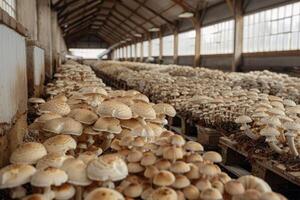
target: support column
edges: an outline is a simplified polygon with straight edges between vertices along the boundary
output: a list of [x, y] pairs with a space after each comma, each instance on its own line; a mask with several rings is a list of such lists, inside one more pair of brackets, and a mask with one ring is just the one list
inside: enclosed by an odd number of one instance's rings
[[52, 43], [52, 59], [53, 71], [56, 72], [58, 67], [58, 51], [57, 47], [58, 33], [57, 28], [58, 30], [58, 26], [57, 19], [58, 21], [57, 14], [55, 11], [51, 11], [51, 33], [52, 39], [51, 37]]
[[241, 0], [234, 0], [233, 5], [233, 9], [232, 9], [234, 13], [235, 23], [234, 42], [234, 51], [232, 65], [232, 70], [233, 72], [242, 70], [241, 69], [242, 62], [242, 58], [243, 38], [243, 8], [242, 10], [243, 1]]
[[160, 63], [162, 61], [163, 57], [163, 42], [162, 37], [162, 33], [160, 30], [159, 35], [159, 57]]
[[144, 43], [142, 39], [141, 43], [140, 52], [140, 62], [143, 62], [143, 49]]
[[148, 36], [148, 45], [149, 43], [148, 48], [148, 58], [152, 57], [152, 46], [151, 33], [149, 33]]
[[37, 25], [38, 21], [37, 16], [37, 5], [36, 0], [25, 0], [27, 1], [22, 0], [18, 0], [16, 1], [17, 5], [17, 21], [21, 23], [23, 26], [27, 28], [28, 32], [28, 36], [30, 40], [37, 40], [38, 38], [38, 30]]
[[38, 0], [37, 3], [38, 13], [37, 11], [38, 27], [38, 40], [41, 44], [43, 47], [45, 51], [45, 69], [46, 79], [50, 80], [51, 79], [52, 79], [53, 72], [52, 65], [52, 47], [51, 26], [51, 6], [50, 8], [51, 3], [50, 0], [41, 0], [43, 1]]
[[176, 27], [174, 31], [174, 49], [173, 62], [174, 64], [178, 64], [178, 28]]
[[200, 66], [200, 51], [201, 43], [200, 45], [201, 39], [201, 33], [200, 29], [201, 27], [200, 22], [201, 21], [197, 20], [194, 25], [196, 34], [195, 41], [195, 52], [194, 63], [194, 67], [196, 67]]

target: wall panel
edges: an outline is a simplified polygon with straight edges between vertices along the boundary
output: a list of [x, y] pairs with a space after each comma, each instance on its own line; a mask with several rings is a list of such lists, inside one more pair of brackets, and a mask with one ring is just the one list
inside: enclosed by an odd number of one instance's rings
[[0, 123], [11, 123], [12, 120], [17, 113], [23, 113], [26, 111], [27, 103], [27, 87], [26, 64], [26, 45], [25, 38], [11, 29], [5, 26], [0, 24], [0, 62], [1, 60], [0, 69], [1, 73], [0, 74]]

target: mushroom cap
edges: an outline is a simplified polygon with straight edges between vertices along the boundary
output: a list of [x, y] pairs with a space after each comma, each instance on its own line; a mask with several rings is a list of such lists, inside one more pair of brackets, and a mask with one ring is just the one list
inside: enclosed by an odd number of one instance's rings
[[283, 126], [286, 130], [299, 131], [300, 129], [300, 124], [293, 121], [294, 122], [285, 122], [283, 125]]
[[288, 99], [284, 99], [283, 102], [284, 105], [289, 107], [293, 107], [297, 105], [296, 104], [293, 100]]
[[70, 117], [80, 122], [81, 123], [89, 125], [93, 124], [98, 118], [98, 117], [94, 112], [90, 111], [91, 110], [77, 108], [77, 109], [70, 110], [72, 111], [67, 115]]
[[102, 156], [101, 156], [97, 159], [93, 160], [88, 164], [87, 171], [88, 176], [91, 180], [102, 181], [110, 180], [112, 181], [116, 181], [124, 179], [128, 174], [128, 169], [126, 163], [116, 154], [107, 154]]
[[144, 176], [147, 178], [151, 179], [160, 171], [154, 166], [147, 166], [144, 172]]
[[202, 151], [204, 150], [203, 146], [199, 143], [194, 141], [188, 141], [184, 146], [184, 148], [185, 150], [195, 152]]
[[50, 153], [39, 159], [36, 165], [36, 168], [39, 169], [44, 169], [49, 167], [60, 168], [65, 160], [72, 156], [67, 156], [60, 153]]
[[141, 165], [143, 166], [147, 166], [154, 165], [157, 159], [157, 158], [154, 153], [150, 152], [147, 152], [146, 154], [145, 152], [141, 160]]
[[176, 189], [181, 189], [186, 187], [190, 185], [190, 181], [186, 176], [182, 175], [175, 175], [175, 181], [171, 186]]
[[25, 164], [12, 164], [5, 167], [0, 170], [0, 189], [11, 188], [13, 188], [24, 184], [30, 182], [30, 180], [32, 176], [36, 171], [36, 170], [33, 166]]
[[75, 187], [73, 185], [66, 183], [65, 184], [61, 184], [63, 185], [57, 187], [53, 187], [52, 189], [55, 195], [55, 199], [58, 200], [64, 200], [71, 199], [75, 194]]
[[221, 173], [221, 172], [220, 168], [216, 165], [212, 164], [205, 164], [199, 168], [200, 173], [201, 173], [207, 176], [215, 176]]
[[281, 196], [281, 195], [274, 192], [266, 192], [261, 195], [259, 200], [284, 200], [287, 199]]
[[49, 132], [56, 134], [63, 134], [74, 135], [78, 136], [82, 134], [83, 127], [81, 123], [69, 117], [64, 117], [66, 118], [57, 118], [50, 120], [46, 121], [43, 127], [43, 130]]
[[164, 170], [159, 171], [157, 174], [156, 173], [153, 179], [153, 183], [158, 186], [168, 186], [172, 185], [175, 181], [175, 177], [171, 172]]
[[183, 148], [172, 146], [171, 147], [167, 147], [163, 152], [163, 157], [164, 159], [173, 160], [182, 159], [184, 155], [184, 153], [182, 149]]
[[184, 145], [185, 144], [185, 140], [182, 136], [175, 134], [176, 135], [172, 135], [170, 138], [170, 143], [173, 145], [179, 146], [180, 147]]
[[44, 123], [49, 120], [55, 119], [58, 118], [62, 118], [62, 116], [58, 114], [54, 113], [46, 113], [42, 115], [36, 119], [35, 118], [35, 122]]
[[45, 169], [39, 170], [32, 176], [31, 181], [31, 185], [38, 187], [49, 187], [53, 185], [55, 186], [59, 186], [64, 183], [67, 182], [68, 178], [68, 176], [63, 170], [56, 168], [55, 168], [50, 167]]
[[139, 102], [134, 103], [131, 107], [132, 112], [136, 115], [141, 117], [145, 119], [154, 119], [156, 118], [156, 114], [154, 109], [152, 108], [151, 104], [139, 101]]
[[99, 188], [95, 189], [91, 192], [85, 197], [85, 200], [125, 200], [125, 198], [117, 191], [112, 189], [104, 188]]
[[280, 134], [280, 132], [275, 128], [267, 126], [267, 127], [264, 128], [260, 130], [260, 135], [268, 137], [277, 136], [281, 135]]
[[30, 98], [28, 100], [29, 103], [37, 104], [41, 104], [45, 103], [45, 100], [41, 98], [37, 98], [34, 97]]
[[212, 187], [211, 182], [207, 179], [201, 179], [197, 181], [195, 185], [201, 192], [207, 189]]
[[188, 186], [183, 189], [184, 197], [189, 200], [195, 200], [199, 199], [200, 193], [198, 189], [194, 185], [190, 185]]
[[202, 157], [203, 157], [204, 160], [208, 160], [214, 163], [218, 163], [222, 162], [222, 158], [220, 154], [214, 151], [207, 151], [209, 152], [205, 152]]
[[[99, 154], [100, 153], [96, 152], [98, 153], [90, 151], [86, 151], [84, 152], [79, 154], [77, 158], [81, 160], [86, 164], [87, 164], [91, 161], [95, 159], [97, 159], [97, 158]], [[100, 156], [102, 152], [102, 150], [100, 147], [101, 150], [98, 151], [101, 151]]]
[[127, 161], [130, 162], [137, 162], [141, 161], [141, 160], [143, 157], [143, 153], [141, 151], [135, 150], [131, 150], [129, 154], [127, 156]]
[[108, 101], [104, 101], [99, 107], [97, 111], [98, 114], [103, 117], [114, 117], [120, 119], [131, 119], [132, 117], [132, 112], [130, 108], [125, 104], [114, 100], [110, 100]]
[[159, 104], [155, 104], [153, 107], [153, 108], [155, 111], [157, 115], [164, 114], [162, 115], [167, 115], [171, 117], [174, 117], [176, 115], [176, 111], [172, 105], [164, 103], [157, 103]]
[[153, 200], [177, 200], [177, 194], [173, 189], [166, 187], [161, 187], [157, 189], [152, 192], [150, 199]]
[[130, 162], [132, 163], [128, 163], [127, 165], [129, 173], [138, 173], [143, 172], [145, 168], [138, 162]]
[[127, 128], [125, 129], [133, 130], [139, 126], [140, 126], [140, 124], [138, 120], [136, 119], [135, 119], [131, 118], [133, 119], [124, 120], [120, 120], [120, 124], [122, 128]]
[[233, 199], [234, 200], [260, 200], [261, 193], [257, 190], [253, 189], [250, 189], [246, 190], [243, 194], [234, 196]]
[[279, 118], [277, 117], [266, 117], [261, 119], [261, 123], [268, 125], [277, 127], [280, 126], [281, 126], [281, 122]]
[[150, 102], [148, 97], [146, 95], [139, 93], [140, 94], [136, 94], [136, 95], [132, 97], [135, 101], [139, 101], [143, 102], [148, 103]]
[[269, 185], [263, 180], [257, 177], [251, 175], [247, 175], [239, 178], [236, 180], [238, 181], [243, 184], [243, 185], [245, 189], [246, 190], [250, 189], [254, 189], [262, 193], [265, 192], [270, 192], [272, 191]]
[[194, 165], [196, 164], [190, 163], [189, 162], [190, 167], [190, 171], [185, 174], [189, 179], [198, 179], [200, 176], [200, 174], [198, 166]]
[[221, 193], [219, 192], [220, 191], [214, 188], [209, 188], [207, 189], [202, 192], [201, 191], [200, 198], [203, 200], [221, 200], [223, 198]]
[[198, 153], [193, 153], [189, 154], [185, 156], [186, 162], [190, 163], [199, 162], [203, 161], [203, 160], [202, 156]]
[[272, 115], [285, 115], [285, 112], [277, 108], [271, 108], [267, 110], [267, 114], [268, 113]]
[[109, 117], [100, 117], [96, 122], [93, 127], [94, 130], [98, 131], [102, 131], [112, 133], [118, 134], [121, 133], [122, 129], [120, 125], [120, 121], [118, 119]]
[[240, 182], [235, 180], [232, 180], [228, 182], [223, 186], [225, 187], [225, 191], [229, 194], [233, 196], [235, 195], [239, 195], [244, 193], [245, 192], [245, 188], [244, 187]]
[[55, 113], [60, 115], [63, 116], [67, 115], [71, 111], [70, 107], [66, 102], [64, 98], [55, 98], [57, 99], [53, 99], [39, 106], [39, 110], [43, 113]]
[[88, 179], [86, 170], [87, 166], [82, 160], [73, 158], [69, 158], [67, 159], [66, 159], [61, 167], [61, 169], [65, 171], [67, 173], [68, 177], [68, 182], [75, 185], [84, 186], [91, 184], [91, 181]]
[[48, 153], [65, 153], [69, 150], [72, 149], [76, 149], [76, 142], [71, 136], [67, 135], [59, 135], [49, 138], [43, 143], [45, 147], [46, 148]]
[[174, 173], [186, 173], [190, 171], [190, 165], [186, 163], [183, 161], [176, 161], [174, 164], [173, 162], [170, 168], [170, 172], [171, 171]]
[[247, 123], [251, 123], [252, 121], [252, 120], [249, 116], [243, 115], [241, 116], [239, 116], [239, 117], [235, 119], [235, 123], [242, 124]]
[[132, 135], [135, 136], [139, 136], [149, 138], [157, 136], [156, 134], [148, 124], [144, 125], [140, 125], [134, 128], [131, 132]]
[[108, 95], [105, 89], [100, 87], [84, 87], [82, 88], [78, 91], [78, 92], [85, 95], [92, 94], [102, 94], [100, 95], [106, 96]]
[[143, 191], [143, 186], [141, 184], [137, 183], [131, 183], [130, 185], [125, 188], [124, 192], [123, 192], [126, 197], [133, 198], [138, 198], [140, 195], [141, 197], [141, 195]]
[[41, 158], [47, 154], [46, 148], [45, 148], [43, 144], [35, 142], [28, 142], [22, 144], [16, 149], [13, 152], [10, 158], [10, 162], [16, 164], [34, 164]]
[[40, 194], [32, 194], [27, 196], [23, 198], [21, 199], [23, 200], [46, 200], [50, 199], [45, 196], [46, 195]]

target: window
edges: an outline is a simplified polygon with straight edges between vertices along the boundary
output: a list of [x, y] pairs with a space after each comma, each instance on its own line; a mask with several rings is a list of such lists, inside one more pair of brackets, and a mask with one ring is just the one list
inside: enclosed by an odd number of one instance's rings
[[[84, 59], [97, 59], [100, 54], [105, 51], [107, 50], [105, 49], [83, 49], [76, 48], [72, 49], [69, 49], [69, 51], [70, 51], [72, 55], [76, 56], [81, 57]], [[107, 57], [108, 56], [104, 56], [103, 58], [102, 56], [102, 59], [106, 59]]]
[[124, 47], [120, 48], [120, 58], [123, 59], [124, 57], [123, 48]]
[[196, 34], [195, 30], [193, 30], [191, 31], [185, 32], [178, 34], [178, 55], [194, 55], [195, 53], [195, 38]]
[[248, 15], [244, 17], [244, 33], [243, 48], [243, 52], [257, 52], [278, 51], [295, 50], [300, 49], [300, 3], [298, 2], [260, 12], [254, 14]]
[[234, 41], [234, 20], [231, 20], [227, 21], [212, 25], [205, 27], [201, 29], [201, 54], [207, 55], [212, 54], [222, 54], [233, 53]]
[[8, 13], [11, 17], [16, 18], [16, 0], [0, 0], [0, 8], [1, 8]]
[[159, 42], [159, 38], [155, 38], [157, 39], [154, 39], [151, 41], [152, 49], [151, 48], [152, 57], [157, 57], [159, 56], [160, 48]]
[[143, 57], [148, 57], [149, 55], [149, 42], [148, 41], [144, 41], [143, 44]]
[[173, 56], [174, 52], [174, 35], [168, 35], [170, 36], [166, 36], [162, 38], [163, 46], [163, 56]]
[[135, 58], [136, 56], [136, 48], [135, 44], [132, 44], [131, 46], [132, 58]]
[[136, 46], [137, 50], [137, 55], [136, 55], [139, 59], [141, 56], [141, 43], [137, 43], [137, 48]]
[[132, 58], [131, 47], [131, 45], [128, 45], [127, 48], [127, 58]]

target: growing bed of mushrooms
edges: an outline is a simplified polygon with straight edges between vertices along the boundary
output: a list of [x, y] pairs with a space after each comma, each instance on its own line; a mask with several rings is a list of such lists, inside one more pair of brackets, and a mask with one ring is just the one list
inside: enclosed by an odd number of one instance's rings
[[300, 79], [283, 74], [274, 73], [269, 71], [242, 73], [227, 73], [217, 70], [212, 70], [204, 68], [194, 68], [185, 66], [167, 65], [158, 65], [141, 63], [108, 61], [106, 62], [99, 62], [94, 64], [95, 69], [100, 71], [119, 81], [125, 81], [130, 88], [136, 89], [148, 95], [153, 102], [165, 102], [173, 105], [179, 114], [193, 120], [198, 124], [220, 130], [228, 137], [230, 141], [235, 140], [239, 147], [251, 153], [256, 153], [265, 158], [279, 160], [283, 162], [289, 170], [300, 171], [299, 159], [300, 143]]
[[[13, 199], [36, 200], [48, 200], [55, 199], [59, 200], [74, 199], [99, 200], [127, 200], [134, 199], [157, 200], [180, 200], [184, 199], [215, 200], [238, 200], [251, 199], [256, 200], [277, 199], [282, 200], [287, 199], [279, 194], [273, 192], [267, 183], [261, 179], [253, 176], [244, 176], [237, 179], [232, 179], [217, 166], [223, 160], [217, 152], [205, 152], [201, 144], [191, 141], [187, 141], [181, 136], [168, 131], [163, 127], [166, 122], [166, 116], [173, 116], [177, 113], [171, 104], [161, 103], [154, 104], [150, 102], [147, 96], [135, 90], [112, 90], [104, 84], [101, 79], [97, 78], [90, 67], [82, 65], [69, 61], [55, 76], [55, 81], [47, 85], [47, 100], [33, 98], [29, 100], [36, 118], [30, 126], [24, 142], [12, 154], [10, 158], [10, 164], [0, 169], [0, 184], [1, 194], [6, 193]], [[288, 134], [290, 138], [295, 131], [287, 123]]]

